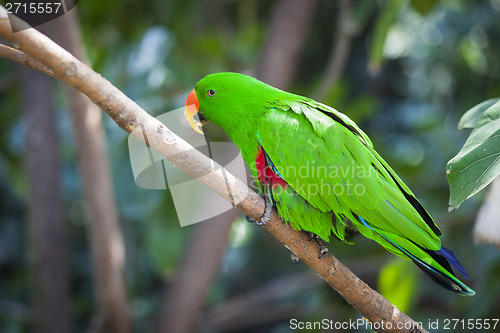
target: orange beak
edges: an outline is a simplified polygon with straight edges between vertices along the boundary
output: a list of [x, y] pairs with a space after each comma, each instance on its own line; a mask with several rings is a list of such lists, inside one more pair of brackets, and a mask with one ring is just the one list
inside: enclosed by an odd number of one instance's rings
[[203, 134], [202, 127], [202, 123], [194, 118], [194, 117], [198, 112], [200, 108], [198, 99], [195, 90], [193, 89], [188, 95], [185, 106], [185, 115], [189, 123], [193, 129], [197, 132], [201, 134]]

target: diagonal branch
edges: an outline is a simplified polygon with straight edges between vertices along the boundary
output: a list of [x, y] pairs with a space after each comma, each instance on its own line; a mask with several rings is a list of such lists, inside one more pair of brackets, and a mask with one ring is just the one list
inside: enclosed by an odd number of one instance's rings
[[[193, 148], [164, 125], [141, 108], [105, 79], [45, 36], [34, 29], [27, 29], [13, 34], [4, 8], [0, 6], [0, 36], [51, 70], [56, 78], [81, 91], [106, 112], [121, 128], [143, 140], [146, 132], [149, 145], [167, 158], [170, 162], [233, 203], [243, 213], [258, 220], [264, 212], [264, 200], [238, 179], [226, 171], [224, 177], [222, 173], [213, 171], [222, 169], [218, 164]], [[428, 332], [358, 278], [330, 253], [322, 259], [318, 259], [318, 245], [314, 242], [309, 242], [305, 233], [294, 230], [282, 221], [274, 209], [270, 220], [263, 227], [298, 256], [318, 274], [335, 290], [371, 322], [383, 332]], [[231, 185], [231, 198], [227, 193], [227, 183]], [[412, 327], [409, 329], [401, 329], [401, 327]]]
[[28, 67], [32, 68], [52, 77], [55, 77], [51, 70], [44, 65], [35, 60], [23, 52], [11, 47], [4, 45], [0, 45], [0, 57], [2, 57], [11, 60]]

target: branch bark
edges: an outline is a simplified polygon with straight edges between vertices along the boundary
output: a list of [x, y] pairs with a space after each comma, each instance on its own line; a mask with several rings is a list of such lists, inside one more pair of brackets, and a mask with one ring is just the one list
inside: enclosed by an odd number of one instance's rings
[[[13, 34], [4, 9], [0, 6], [0, 36], [52, 70], [56, 78], [81, 91], [104, 110], [120, 127], [142, 140], [147, 140], [150, 146], [164, 156], [173, 164], [229, 201], [245, 214], [255, 219], [260, 219], [264, 211], [264, 200], [238, 179], [226, 171], [224, 176], [214, 171], [222, 169], [218, 164], [193, 148], [164, 125], [141, 108], [110, 83], [45, 36], [33, 29], [24, 30]], [[320, 247], [314, 242], [309, 242], [305, 233], [296, 231], [282, 221], [274, 208], [270, 220], [263, 227], [298, 256], [327, 282], [335, 290], [371, 322], [380, 325], [378, 331], [385, 332], [428, 332], [358, 278], [330, 253], [320, 260], [317, 255]], [[227, 183], [231, 186], [231, 197], [227, 192]], [[412, 328], [398, 329], [402, 326]]]
[[54, 78], [52, 71], [44, 65], [36, 61], [32, 58], [24, 53], [14, 48], [4, 45], [0, 45], [0, 57], [2, 57], [13, 61], [41, 72]]

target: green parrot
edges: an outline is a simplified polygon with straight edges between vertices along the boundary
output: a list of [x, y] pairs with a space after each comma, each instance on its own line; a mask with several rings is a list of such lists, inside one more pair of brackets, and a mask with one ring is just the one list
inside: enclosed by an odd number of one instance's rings
[[[345, 228], [355, 228], [364, 236], [377, 242], [390, 252], [410, 259], [437, 283], [445, 288], [463, 295], [472, 296], [475, 292], [458, 279], [453, 272], [452, 267], [467, 278], [466, 272], [451, 251], [441, 245], [441, 232], [429, 214], [422, 206], [411, 191], [381, 156], [376, 152], [370, 139], [350, 118], [334, 109], [311, 99], [280, 90], [251, 77], [236, 73], [215, 73], [207, 76], [200, 80], [189, 94], [186, 103], [186, 116], [193, 129], [202, 134], [202, 125], [208, 121], [220, 126], [239, 149], [255, 180], [266, 199], [266, 204], [274, 206], [283, 220], [289, 223], [294, 229], [308, 231], [327, 243], [333, 234], [341, 240], [349, 242]], [[261, 223], [268, 221], [271, 210], [267, 208]], [[200, 121], [194, 119], [197, 114]]]

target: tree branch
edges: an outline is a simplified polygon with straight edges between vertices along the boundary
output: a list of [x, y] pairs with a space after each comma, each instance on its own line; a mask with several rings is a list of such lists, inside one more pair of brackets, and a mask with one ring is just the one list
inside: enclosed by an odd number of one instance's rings
[[320, 101], [325, 99], [334, 84], [342, 72], [348, 56], [352, 40], [353, 32], [353, 28], [350, 19], [353, 3], [352, 5], [352, 0], [341, 0], [337, 20], [337, 32], [333, 41], [326, 72], [319, 86], [313, 94], [313, 98]]
[[[143, 140], [147, 139], [150, 146], [164, 156], [172, 163], [231, 202], [245, 214], [255, 219], [260, 219], [264, 211], [264, 200], [238, 179], [226, 171], [224, 177], [222, 173], [213, 171], [222, 169], [218, 164], [193, 148], [164, 125], [142, 109], [108, 81], [43, 35], [34, 29], [26, 29], [13, 34], [4, 8], [0, 6], [0, 36], [53, 71], [55, 77], [86, 94], [90, 99], [104, 110], [121, 128]], [[350, 271], [331, 254], [327, 254], [323, 259], [318, 259], [319, 246], [314, 242], [309, 242], [305, 233], [293, 230], [288, 224], [284, 224], [274, 208], [270, 220], [263, 227], [298, 256], [317, 273], [334, 289], [370, 321], [378, 324], [383, 328], [378, 331], [389, 332], [428, 332], [398, 309], [382, 296], [373, 290]], [[227, 183], [231, 185], [231, 197], [227, 193]], [[402, 325], [412, 329], [397, 329]]]
[[169, 287], [168, 296], [163, 301], [157, 333], [167, 332], [185, 333], [194, 332], [203, 308], [205, 298], [217, 275], [228, 243], [230, 228], [238, 214], [238, 210], [232, 209], [216, 218], [222, 218], [222, 222], [213, 218], [195, 226], [188, 242], [179, 267], [173, 281]]
[[256, 77], [260, 80], [281, 89], [286, 89], [292, 78], [297, 64], [300, 59], [300, 52], [305, 41], [309, 27], [311, 21], [317, 4], [317, 0], [280, 0], [274, 6], [267, 38], [262, 50], [256, 70]]
[[71, 332], [71, 318], [69, 297], [70, 289], [70, 264], [67, 222], [64, 211], [64, 203], [60, 178], [61, 174], [59, 150], [60, 142], [56, 119], [56, 113], [52, 97], [54, 82], [42, 73], [21, 66], [23, 79], [22, 94], [24, 112], [23, 123], [26, 129], [26, 149], [25, 156], [26, 174], [29, 186], [28, 196], [29, 210], [30, 257], [31, 261], [32, 282], [33, 324], [37, 333], [49, 333], [54, 332], [67, 333]]
[[0, 57], [2, 57], [13, 61], [28, 67], [32, 68], [52, 77], [55, 77], [51, 70], [44, 65], [38, 62], [23, 52], [11, 47], [4, 45], [0, 44]]
[[[114, 195], [106, 147], [105, 133], [102, 124], [102, 113], [97, 106], [88, 99], [85, 95], [67, 85], [65, 91], [68, 101], [77, 153], [84, 199], [88, 203], [90, 216], [88, 220], [88, 235], [91, 247], [96, 298], [96, 310], [92, 323], [91, 332], [102, 333], [110, 332], [119, 333], [127, 333], [131, 331], [131, 315], [127, 298], [124, 274], [125, 258], [125, 247]], [[85, 62], [87, 57], [82, 46], [76, 8], [50, 22], [55, 26], [56, 35], [61, 45], [78, 58]]]

